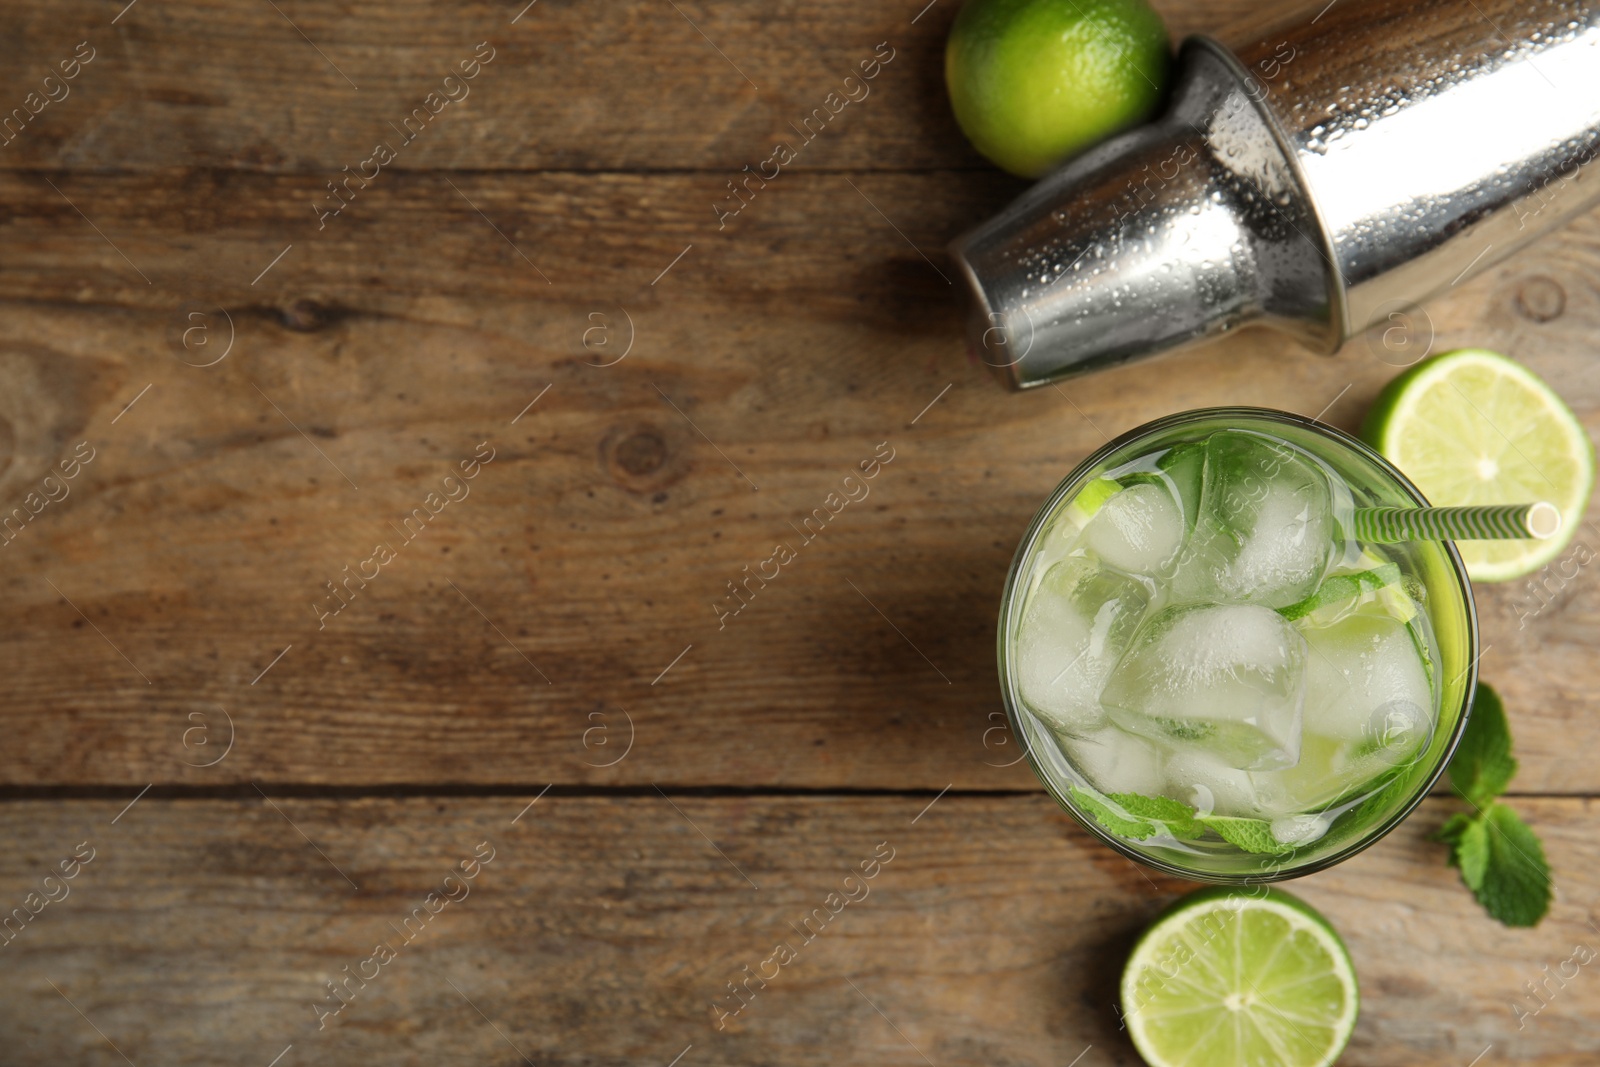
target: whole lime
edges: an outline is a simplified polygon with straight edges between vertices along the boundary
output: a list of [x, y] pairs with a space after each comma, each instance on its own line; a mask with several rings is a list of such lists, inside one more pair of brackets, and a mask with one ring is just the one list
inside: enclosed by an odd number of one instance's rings
[[957, 123], [979, 152], [1006, 170], [1023, 177], [1037, 177], [1067, 156], [1151, 116], [1164, 96], [1170, 61], [1167, 36], [1160, 16], [1143, 0], [968, 0], [954, 22], [946, 48], [946, 81]]

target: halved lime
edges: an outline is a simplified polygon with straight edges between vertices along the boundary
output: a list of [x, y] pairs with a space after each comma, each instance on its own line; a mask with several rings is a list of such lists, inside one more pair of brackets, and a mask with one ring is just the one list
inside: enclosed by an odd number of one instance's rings
[[1121, 992], [1124, 1019], [1136, 1049], [1151, 1067], [1231, 1067], [1326, 1067], [1338, 1058], [1354, 1029], [1360, 999], [1350, 955], [1335, 931], [1313, 908], [1282, 890], [1264, 887], [1203, 889], [1175, 901], [1138, 940], [1123, 973]]
[[1400, 468], [1435, 506], [1551, 502], [1561, 511], [1562, 529], [1549, 540], [1460, 541], [1457, 547], [1472, 579], [1485, 582], [1506, 581], [1537, 571], [1561, 555], [1582, 522], [1595, 479], [1595, 449], [1578, 418], [1549, 386], [1524, 367], [1500, 354], [1481, 349], [1461, 349], [1426, 360], [1395, 379], [1381, 392], [1367, 416], [1360, 435]]

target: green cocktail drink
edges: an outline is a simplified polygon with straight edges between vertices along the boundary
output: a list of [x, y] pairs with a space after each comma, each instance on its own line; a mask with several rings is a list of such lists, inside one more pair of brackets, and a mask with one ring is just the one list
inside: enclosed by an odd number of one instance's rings
[[1131, 858], [1185, 878], [1231, 883], [1288, 878], [1339, 862], [1381, 837], [1418, 803], [1441, 773], [1461, 731], [1475, 683], [1476, 632], [1471, 590], [1450, 542], [1363, 544], [1352, 532], [1355, 507], [1424, 507], [1422, 495], [1376, 452], [1336, 430], [1296, 415], [1259, 409], [1206, 409], [1159, 419], [1111, 443], [1076, 468], [1041, 509], [1020, 546], [1005, 589], [999, 628], [999, 667], [1009, 718], [1045, 786], [1092, 832]]

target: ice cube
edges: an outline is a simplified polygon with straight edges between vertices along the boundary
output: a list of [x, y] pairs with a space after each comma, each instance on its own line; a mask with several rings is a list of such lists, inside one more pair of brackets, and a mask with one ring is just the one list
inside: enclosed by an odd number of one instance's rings
[[1256, 434], [1224, 430], [1207, 438], [1200, 511], [1192, 534], [1179, 562], [1175, 591], [1180, 599], [1207, 599], [1260, 604], [1274, 608], [1289, 606], [1312, 594], [1343, 549], [1334, 515], [1334, 493], [1326, 474], [1309, 459], [1283, 443]]
[[1105, 715], [1098, 698], [1106, 679], [1135, 632], [1151, 598], [1147, 587], [1136, 579], [1104, 568], [1086, 556], [1072, 556], [1053, 565], [1031, 595], [1016, 637], [1016, 677], [1022, 701], [1056, 731], [1080, 734], [1104, 725]]
[[1186, 531], [1192, 529], [1196, 521], [1203, 482], [1205, 447], [1203, 441], [1179, 443], [1161, 455], [1157, 462], [1157, 466], [1163, 477], [1165, 483], [1180, 505], [1183, 514]]
[[1180, 548], [1185, 532], [1182, 512], [1177, 502], [1163, 485], [1141, 482], [1123, 490], [1104, 502], [1083, 531], [1083, 544], [1106, 564], [1126, 572], [1154, 576], [1168, 566]]
[[1267, 817], [1286, 817], [1323, 807], [1337, 799], [1353, 784], [1348, 763], [1348, 745], [1308, 732], [1303, 732], [1299, 759], [1295, 766], [1279, 770], [1251, 773], [1250, 777], [1256, 801], [1261, 814]]
[[1262, 606], [1201, 604], [1168, 608], [1157, 613], [1142, 626], [1104, 688], [1100, 699], [1115, 724], [1178, 749], [1209, 752], [1237, 770], [1265, 770], [1292, 766], [1299, 758], [1302, 708], [1305, 690], [1305, 641], [1278, 613]]
[[1048, 568], [1071, 555], [1080, 554], [1082, 527], [1068, 517], [1063, 516], [1057, 518], [1038, 540], [1034, 548], [1035, 558], [1034, 566], [1041, 572], [1047, 572]]
[[1431, 736], [1434, 704], [1425, 668], [1408, 625], [1390, 617], [1356, 613], [1328, 627], [1303, 630], [1308, 649], [1304, 730], [1359, 748], [1361, 754], [1384, 752], [1390, 766], [1419, 750]]
[[1081, 737], [1063, 737], [1062, 745], [1072, 763], [1092, 786], [1103, 793], [1136, 793], [1154, 795], [1160, 791], [1162, 784], [1159, 750], [1145, 739], [1126, 733], [1113, 726], [1107, 726]]
[[1293, 768], [1250, 775], [1264, 812], [1284, 816], [1320, 808], [1362, 790], [1362, 785], [1424, 752], [1434, 733], [1434, 701], [1422, 660], [1406, 624], [1393, 617], [1357, 613], [1325, 627], [1308, 627], [1301, 632], [1306, 641], [1306, 712], [1302, 721], [1301, 760]]
[[1324, 836], [1331, 825], [1332, 818], [1325, 814], [1298, 814], [1277, 818], [1271, 822], [1270, 831], [1276, 841], [1282, 844], [1300, 846], [1312, 843]]
[[1185, 750], [1170, 755], [1164, 767], [1165, 795], [1194, 807], [1202, 814], [1213, 813], [1230, 816], [1248, 816], [1254, 813], [1257, 807], [1253, 784], [1247, 772], [1231, 767], [1210, 752]]

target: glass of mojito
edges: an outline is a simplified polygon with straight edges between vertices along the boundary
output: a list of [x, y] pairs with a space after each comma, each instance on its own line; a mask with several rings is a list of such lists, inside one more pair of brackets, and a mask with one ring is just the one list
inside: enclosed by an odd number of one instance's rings
[[1420, 492], [1379, 454], [1341, 432], [1301, 416], [1265, 409], [1215, 408], [1170, 415], [1114, 440], [1077, 466], [1041, 508], [1020, 544], [1003, 593], [998, 636], [999, 677], [1010, 723], [1044, 785], [1092, 833], [1136, 861], [1183, 878], [1233, 884], [1295, 877], [1340, 862], [1383, 836], [1419, 803], [1444, 769], [1465, 724], [1476, 680], [1476, 624], [1471, 590], [1456, 548], [1446, 540], [1369, 545], [1352, 534], [1354, 508], [1427, 506]]

